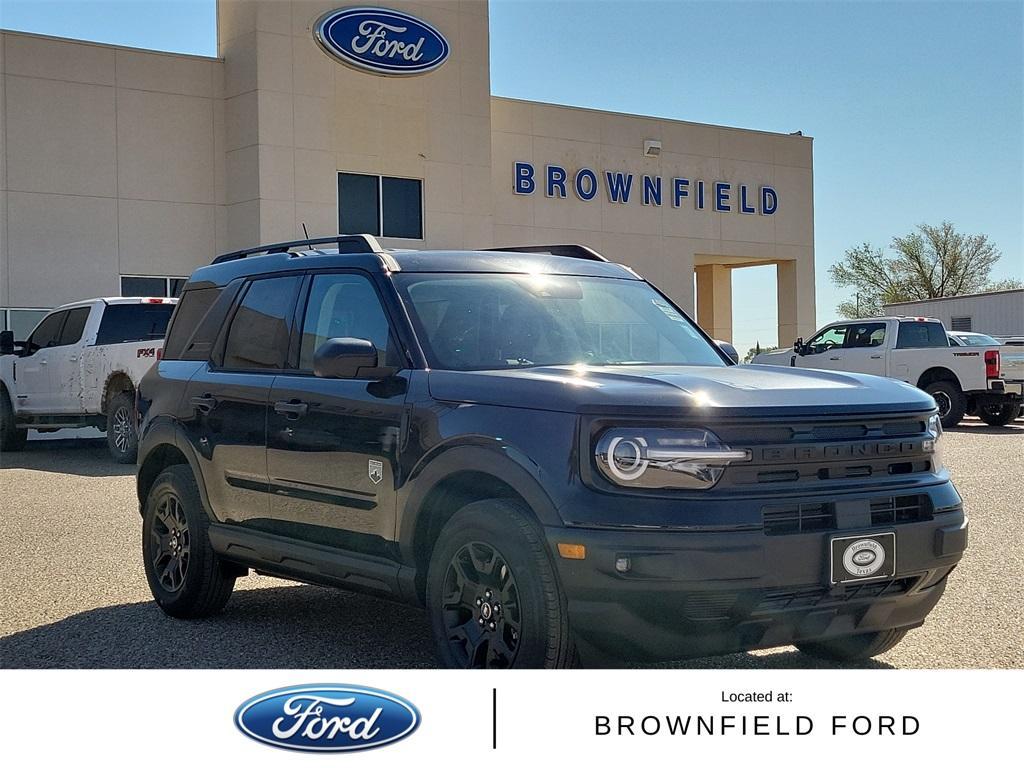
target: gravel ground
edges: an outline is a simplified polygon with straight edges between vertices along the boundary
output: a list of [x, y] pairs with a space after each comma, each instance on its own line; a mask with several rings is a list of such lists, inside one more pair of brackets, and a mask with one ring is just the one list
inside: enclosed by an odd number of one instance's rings
[[[0, 464], [0, 667], [73, 667], [388, 668], [434, 666], [427, 621], [419, 610], [372, 598], [255, 576], [240, 580], [226, 611], [217, 618], [193, 623], [168, 619], [151, 601], [139, 555], [140, 522], [134, 492], [134, 469], [111, 463], [102, 440], [32, 441], [24, 453], [4, 455]], [[1024, 614], [1018, 592], [1024, 572], [1024, 426], [992, 428], [971, 420], [945, 436], [946, 457], [971, 518], [970, 548], [941, 601], [924, 626], [910, 634], [898, 647], [864, 666], [908, 668], [1024, 668]], [[680, 662], [682, 667], [771, 668], [808, 667], [818, 664], [789, 648]]]

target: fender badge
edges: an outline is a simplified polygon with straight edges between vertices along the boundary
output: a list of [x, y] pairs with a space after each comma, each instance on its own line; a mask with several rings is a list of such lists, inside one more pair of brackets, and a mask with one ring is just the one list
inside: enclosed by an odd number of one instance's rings
[[383, 465], [382, 461], [370, 459], [368, 462], [368, 475], [370, 480], [375, 484], [379, 484], [383, 478]]

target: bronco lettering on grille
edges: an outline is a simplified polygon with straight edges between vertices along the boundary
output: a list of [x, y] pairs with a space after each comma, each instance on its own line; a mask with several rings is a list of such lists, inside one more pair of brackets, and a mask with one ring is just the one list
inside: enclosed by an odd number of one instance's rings
[[769, 447], [760, 449], [757, 455], [761, 461], [767, 463], [800, 461], [833, 460], [840, 460], [849, 458], [878, 456], [882, 457], [924, 453], [923, 444], [919, 441], [901, 441], [899, 442], [861, 442], [840, 444]]

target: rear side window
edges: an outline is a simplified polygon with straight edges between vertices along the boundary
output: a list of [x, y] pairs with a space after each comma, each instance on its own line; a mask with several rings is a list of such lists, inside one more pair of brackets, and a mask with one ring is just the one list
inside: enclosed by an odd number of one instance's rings
[[844, 347], [849, 348], [865, 348], [881, 346], [884, 342], [886, 325], [883, 323], [850, 324], [846, 337]]
[[198, 332], [201, 322], [222, 292], [221, 287], [210, 287], [189, 290], [184, 293], [179, 302], [177, 310], [168, 332], [163, 355], [164, 359], [207, 360], [220, 324], [209, 333], [202, 334]]
[[291, 322], [296, 297], [301, 280], [299, 275], [255, 280], [250, 284], [232, 321], [225, 344], [223, 367], [229, 369], [276, 370], [284, 368], [288, 350]]
[[62, 330], [58, 344], [62, 346], [74, 344], [81, 340], [90, 312], [90, 307], [81, 307], [70, 310]]
[[111, 304], [105, 309], [97, 336], [96, 345], [105, 345], [132, 342], [158, 340], [164, 337], [174, 306], [170, 304]]
[[900, 322], [896, 348], [902, 349], [915, 348], [949, 347], [949, 342], [944, 329], [940, 322]]

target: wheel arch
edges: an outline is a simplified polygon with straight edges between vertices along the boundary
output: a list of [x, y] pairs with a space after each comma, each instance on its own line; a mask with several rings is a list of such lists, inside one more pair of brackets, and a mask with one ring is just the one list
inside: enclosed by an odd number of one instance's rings
[[127, 372], [118, 370], [112, 372], [108, 375], [104, 386], [101, 404], [101, 413], [107, 414], [110, 402], [115, 397], [123, 392], [135, 393], [135, 384]]
[[443, 527], [455, 512], [471, 502], [494, 498], [510, 499], [520, 502], [540, 526], [562, 524], [554, 504], [536, 477], [519, 463], [496, 449], [479, 445], [460, 445], [446, 450], [426, 464], [411, 485], [402, 505], [398, 541], [403, 561], [416, 567], [415, 585], [417, 597], [422, 601], [425, 591], [426, 573], [431, 553]]
[[959, 380], [955, 373], [949, 369], [941, 366], [935, 366], [924, 371], [919, 378], [916, 386], [920, 389], [924, 389], [929, 385], [938, 381], [949, 381], [953, 383], [962, 390]]
[[141, 514], [150, 490], [159, 474], [168, 467], [177, 464], [187, 465], [193, 474], [204, 506], [211, 521], [215, 521], [210, 505], [204, 478], [200, 470], [197, 459], [192, 453], [187, 440], [175, 423], [162, 419], [150, 425], [140, 439], [138, 456], [139, 456], [136, 487]]

